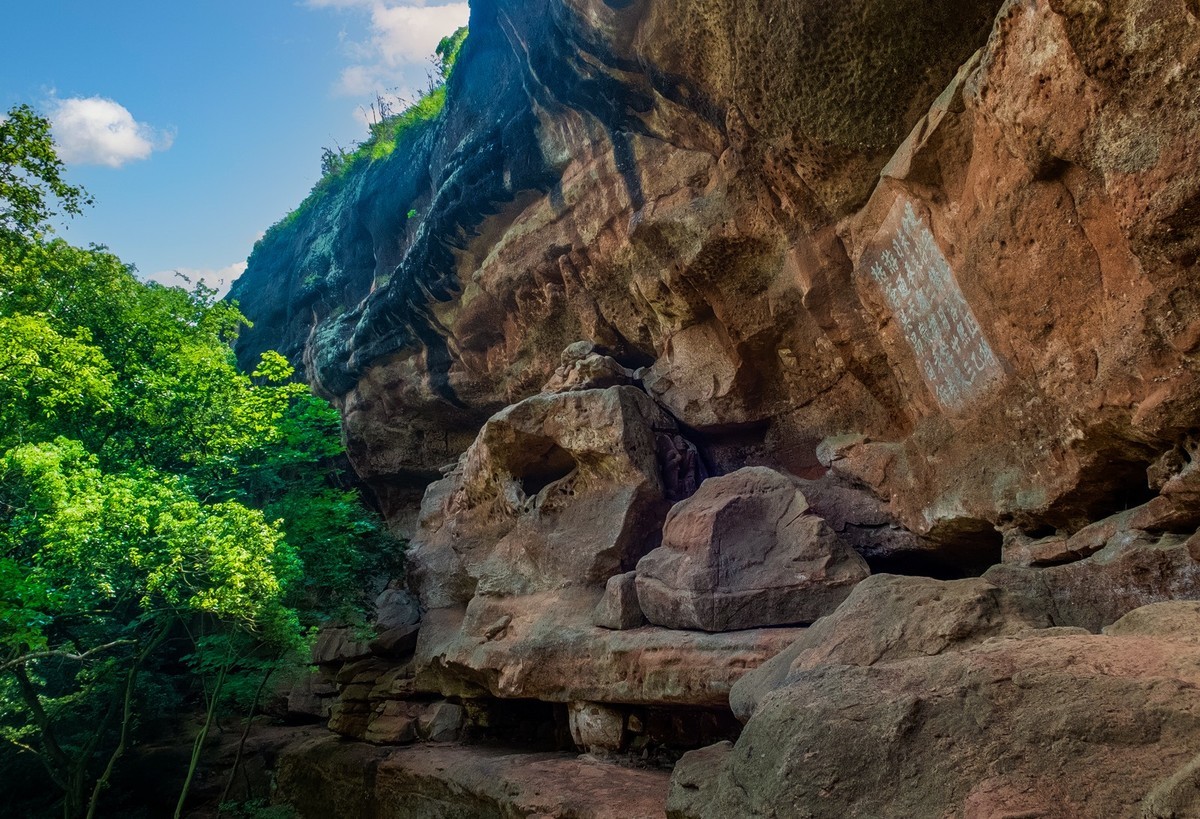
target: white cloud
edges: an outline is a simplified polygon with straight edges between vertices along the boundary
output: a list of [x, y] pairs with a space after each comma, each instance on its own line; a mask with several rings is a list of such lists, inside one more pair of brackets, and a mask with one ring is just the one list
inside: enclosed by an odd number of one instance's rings
[[349, 96], [361, 97], [399, 88], [401, 97], [416, 96], [411, 80], [413, 69], [426, 66], [440, 39], [468, 23], [469, 9], [467, 2], [441, 3], [437, 4], [416, 0], [306, 0], [310, 7], [358, 10], [369, 13], [369, 28], [365, 40], [347, 42], [347, 53], [353, 62], [343, 70], [335, 87], [339, 93]]
[[467, 22], [469, 15], [469, 6], [465, 3], [430, 6], [388, 6], [381, 3], [372, 7], [372, 43], [377, 54], [386, 66], [393, 67], [405, 64], [422, 63], [432, 54], [441, 38], [449, 34]]
[[174, 134], [137, 122], [125, 107], [110, 99], [96, 96], [87, 98], [71, 98], [54, 101], [50, 110], [54, 136], [60, 158], [68, 164], [83, 165], [105, 165], [116, 169], [129, 162], [145, 159], [156, 150], [166, 150], [173, 143]]
[[240, 261], [219, 269], [206, 269], [183, 267], [162, 271], [146, 276], [144, 280], [170, 286], [191, 289], [197, 282], [201, 282], [217, 291], [216, 296], [220, 298], [227, 294], [232, 284], [247, 269], [247, 262]]
[[366, 65], [353, 65], [343, 70], [337, 87], [340, 92], [349, 96], [363, 96], [381, 88], [379, 73]]

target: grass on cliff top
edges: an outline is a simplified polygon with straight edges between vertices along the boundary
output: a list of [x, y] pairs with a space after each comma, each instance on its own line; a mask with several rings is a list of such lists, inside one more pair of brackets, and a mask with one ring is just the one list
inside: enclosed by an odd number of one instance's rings
[[370, 124], [368, 137], [352, 149], [324, 148], [321, 161], [322, 175], [304, 201], [281, 220], [266, 231], [263, 240], [294, 224], [301, 215], [309, 210], [327, 194], [340, 186], [341, 182], [355, 169], [391, 156], [404, 136], [423, 124], [434, 121], [444, 109], [446, 100], [446, 87], [468, 33], [467, 27], [462, 27], [440, 41], [433, 57], [435, 75], [431, 77], [430, 86], [417, 100], [398, 113], [392, 114], [387, 103], [379, 99], [378, 120]]

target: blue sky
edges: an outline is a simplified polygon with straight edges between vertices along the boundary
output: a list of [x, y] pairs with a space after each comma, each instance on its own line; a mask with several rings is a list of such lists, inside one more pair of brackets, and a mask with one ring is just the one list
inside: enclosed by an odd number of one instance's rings
[[195, 0], [169, 3], [147, 0], [33, 0], [11, 3], [5, 10], [4, 48], [0, 48], [0, 109], [27, 102], [51, 118], [70, 181], [88, 188], [97, 204], [59, 231], [75, 244], [104, 243], [147, 277], [175, 284], [174, 269], [228, 286], [261, 233], [301, 201], [318, 177], [322, 146], [349, 146], [366, 135], [365, 109], [378, 91], [409, 99], [425, 86], [436, 41], [467, 21], [466, 2], [399, 0]]

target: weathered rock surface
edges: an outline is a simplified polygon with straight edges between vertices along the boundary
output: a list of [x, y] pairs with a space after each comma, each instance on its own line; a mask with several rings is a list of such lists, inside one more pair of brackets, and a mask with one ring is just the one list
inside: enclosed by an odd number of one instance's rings
[[727, 705], [730, 688], [742, 675], [790, 645], [802, 631], [798, 629], [763, 629], [721, 634], [677, 631], [652, 627], [615, 631], [594, 626], [591, 618], [601, 591], [581, 589], [512, 598], [476, 597], [466, 609], [437, 609], [427, 613], [416, 653], [418, 689], [447, 696], [490, 696], [505, 699], [537, 699], [552, 702], [580, 702], [691, 706], [722, 708]]
[[1114, 7], [1048, 0], [819, 5], [641, 2], [615, 6], [590, 0], [534, 5], [479, 1], [443, 119], [415, 130], [390, 159], [366, 166], [263, 241], [234, 292], [256, 325], [241, 340], [244, 360], [275, 343], [308, 363], [308, 378], [339, 402], [353, 462], [399, 526], [412, 493], [467, 448], [488, 416], [538, 391], [623, 383], [633, 375], [697, 436], [701, 459], [723, 471], [758, 462], [813, 479], [827, 469], [889, 505], [886, 554], [926, 552], [970, 569], [993, 562], [1000, 544], [992, 526], [1071, 534], [1098, 518], [1163, 497], [1174, 512], [1154, 515], [1164, 531], [1195, 531], [1194, 492], [1175, 495], [1173, 471], [1186, 470], [1200, 388], [1193, 352], [1200, 339], [1195, 202], [1200, 200], [1200, 161], [1190, 147], [1197, 123], [1196, 19], [1188, 3], [1126, 0]]
[[1001, 0], [892, 4], [863, 0], [838, 5], [659, 0], [619, 5], [588, 0], [542, 4], [481, 2], [472, 9], [471, 34], [451, 81], [445, 118], [408, 136], [390, 159], [361, 170], [263, 240], [233, 295], [256, 323], [239, 344], [245, 362], [270, 345], [282, 347], [341, 408], [352, 461], [397, 521], [409, 492], [466, 449], [486, 418], [552, 381], [564, 347], [582, 338], [602, 346], [622, 371], [645, 367], [645, 386], [688, 426], [711, 434], [703, 453], [724, 470], [763, 460], [798, 474], [818, 467], [814, 448], [826, 436], [858, 431], [901, 442], [914, 425], [910, 395], [892, 373], [872, 315], [853, 286], [852, 265], [834, 225], [864, 203], [889, 157], [968, 56], [983, 44]]
[[351, 626], [335, 626], [321, 629], [311, 651], [312, 662], [316, 664], [342, 664], [371, 657], [372, 653], [369, 643], [370, 637]]
[[602, 389], [615, 386], [636, 384], [637, 378], [635, 372], [623, 366], [612, 357], [599, 351], [595, 344], [588, 342], [577, 342], [564, 349], [561, 365], [550, 379], [542, 388], [541, 392], [550, 394], [571, 391], [593, 389]]
[[1195, 738], [1200, 730], [1200, 653], [1195, 635], [1200, 622], [1195, 603], [1166, 603], [1133, 613], [1103, 636], [1062, 629], [1028, 631], [940, 653], [866, 665], [818, 665], [793, 672], [785, 685], [765, 697], [737, 743], [685, 756], [674, 775], [669, 814], [675, 817], [844, 816], [1045, 816], [1050, 817], [1183, 816], [1198, 803], [1194, 772]]
[[286, 694], [287, 712], [292, 718], [319, 720], [324, 721], [329, 719], [338, 693], [336, 685], [319, 672], [313, 672], [302, 675], [288, 686]]
[[1200, 536], [1158, 535], [1133, 530], [1116, 532], [1104, 547], [1086, 559], [1044, 568], [1034, 568], [1004, 565], [995, 566], [984, 575], [987, 580], [1005, 589], [1030, 609], [1041, 612], [1056, 625], [1083, 627], [1095, 633], [1136, 608], [1160, 601], [1200, 599]]
[[815, 622], [795, 643], [738, 681], [730, 693], [730, 704], [736, 716], [747, 722], [766, 695], [785, 684], [796, 674], [822, 666], [866, 666], [910, 658], [932, 656], [1001, 635], [1008, 635], [1051, 625], [1046, 617], [1022, 610], [1018, 601], [1001, 589], [979, 578], [950, 581], [876, 574], [860, 583], [834, 613]]
[[285, 750], [278, 772], [278, 788], [303, 819], [326, 819], [330, 817], [372, 816], [393, 819], [499, 819], [522, 816], [564, 819], [652, 819], [663, 816], [668, 780], [667, 772], [638, 770], [564, 754], [518, 752], [498, 748], [424, 745], [392, 750], [322, 739], [306, 741]]
[[620, 751], [625, 744], [628, 717], [623, 710], [595, 703], [574, 702], [569, 704], [568, 712], [570, 729], [573, 741], [579, 746], [589, 750], [610, 751]]
[[503, 595], [527, 594], [572, 585], [602, 585], [609, 577], [629, 569], [657, 542], [657, 533], [668, 506], [656, 451], [657, 437], [675, 433], [675, 422], [641, 391], [624, 385], [611, 388], [535, 396], [504, 410], [488, 421], [458, 467], [427, 493], [419, 530], [409, 554], [410, 572], [426, 608], [465, 604], [476, 594]]
[[[388, 623], [394, 649], [330, 635], [318, 650], [341, 692], [330, 723], [350, 737], [421, 734], [413, 703], [448, 697], [470, 715], [532, 699], [573, 725], [576, 743], [611, 752], [649, 737], [651, 716], [678, 750], [693, 707], [718, 721], [729, 697], [746, 726], [738, 742], [691, 754], [676, 770], [670, 805], [673, 816], [1179, 817], [1200, 814], [1200, 664], [1194, 603], [1144, 604], [1200, 596], [1194, 535], [1200, 524], [1200, 276], [1200, 106], [1200, 13], [1192, 0], [984, 0], [923, 2], [474, 0], [470, 33], [441, 119], [413, 130], [389, 160], [363, 165], [264, 239], [234, 293], [256, 326], [240, 342], [242, 361], [280, 345], [340, 408], [351, 459], [395, 527], [406, 527], [414, 498], [428, 483], [410, 574], [426, 613], [412, 664], [394, 677], [377, 651], [405, 651], [413, 623]], [[486, 753], [462, 764], [417, 747], [397, 755], [315, 749], [312, 774], [280, 778], [328, 809], [383, 816], [417, 803], [433, 815], [585, 815], [608, 806], [570, 791], [544, 809], [537, 782], [498, 770]], [[950, 582], [875, 576], [800, 611], [806, 595], [777, 530], [806, 524], [810, 543], [842, 542], [880, 570], [962, 577], [1003, 561], [984, 577]], [[718, 507], [685, 538], [674, 527], [747, 464], [786, 472], [808, 508], [777, 526], [723, 522]], [[850, 597], [811, 627], [707, 634], [636, 625], [628, 572], [652, 622], [711, 629], [812, 620]], [[586, 775], [554, 762], [553, 774], [587, 784]]]
[[663, 529], [663, 544], [638, 562], [636, 582], [640, 605], [650, 623], [670, 628], [728, 631], [758, 627], [809, 623], [832, 611], [869, 572], [865, 561], [838, 538], [826, 522], [814, 513], [798, 486], [786, 476], [763, 467], [751, 467], [705, 482], [695, 495], [673, 507]]
[[419, 623], [421, 618], [421, 608], [418, 600], [407, 590], [395, 588], [388, 588], [383, 591], [376, 600], [374, 621], [377, 629], [384, 631], [396, 628], [415, 625]]
[[604, 592], [593, 613], [593, 623], [603, 628], [615, 630], [623, 630], [637, 628], [646, 624], [646, 619], [637, 597], [636, 572], [630, 572], [609, 578]]

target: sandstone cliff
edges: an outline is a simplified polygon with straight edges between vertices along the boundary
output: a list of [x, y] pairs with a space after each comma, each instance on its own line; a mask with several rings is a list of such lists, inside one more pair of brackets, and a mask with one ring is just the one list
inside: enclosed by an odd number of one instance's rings
[[[264, 239], [232, 293], [255, 324], [238, 348], [246, 362], [268, 347], [283, 349], [341, 409], [352, 461], [397, 527], [412, 535], [409, 580], [425, 619], [380, 626], [382, 645], [325, 647], [325, 708], [336, 693], [335, 729], [377, 741], [429, 737], [442, 705], [466, 708], [466, 724], [496, 728], [509, 700], [549, 745], [671, 752], [736, 738], [685, 757], [675, 771], [669, 806], [674, 816], [1198, 816], [1192, 608], [1172, 600], [1200, 598], [1197, 349], [1200, 345], [1200, 10], [1192, 0], [988, 0], [818, 3], [775, 0], [474, 0], [469, 35], [440, 118], [409, 133], [391, 158], [367, 165]], [[554, 815], [608, 815], [566, 798]], [[338, 760], [319, 748], [306, 758], [328, 773]]]

